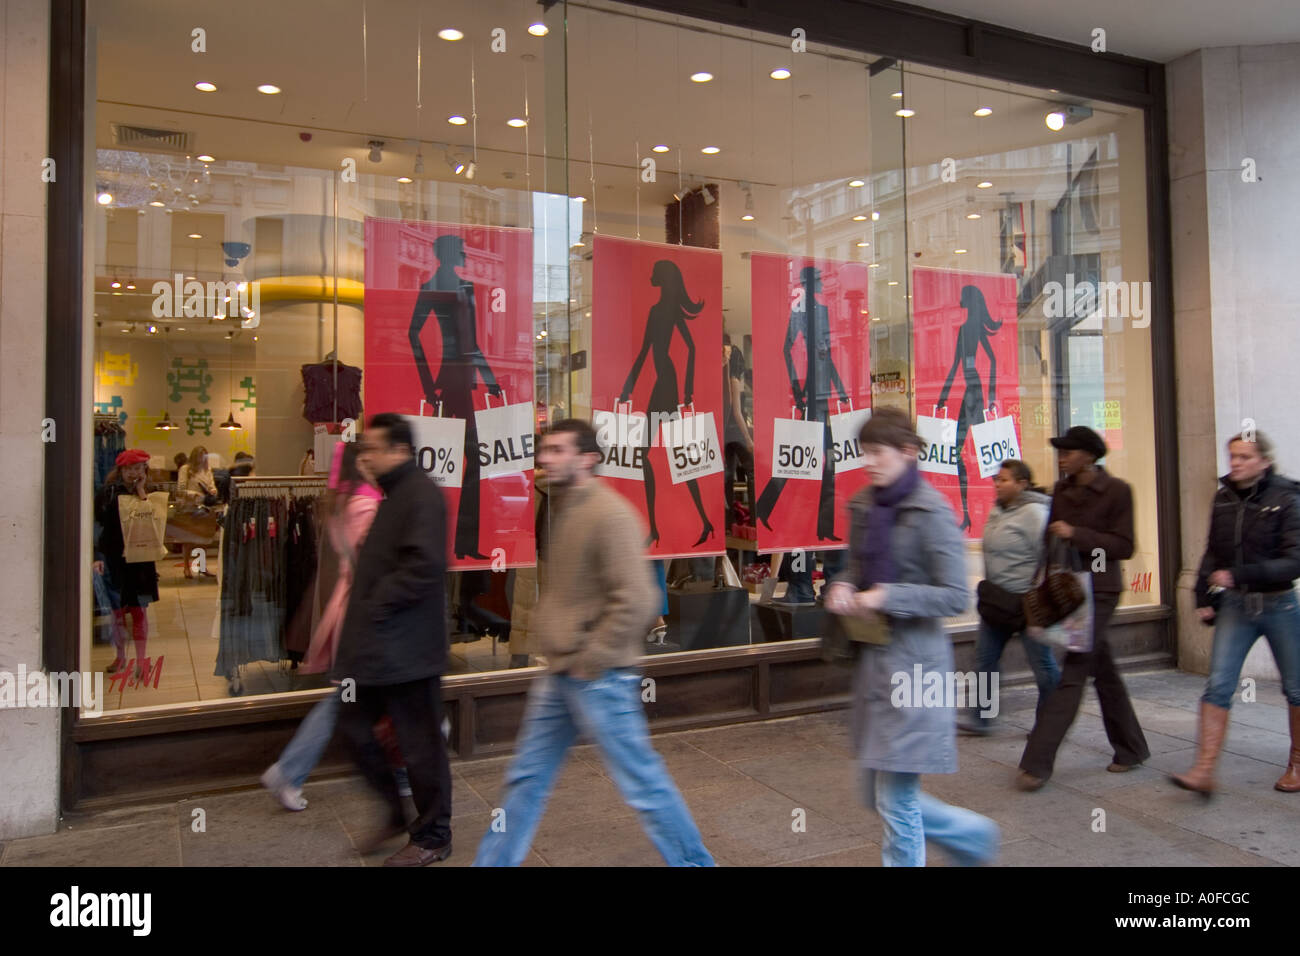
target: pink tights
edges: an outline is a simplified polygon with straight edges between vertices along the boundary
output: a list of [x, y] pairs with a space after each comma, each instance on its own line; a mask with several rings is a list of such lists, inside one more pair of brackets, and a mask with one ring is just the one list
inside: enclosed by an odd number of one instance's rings
[[[145, 660], [148, 631], [146, 608], [137, 606], [127, 606], [114, 610], [115, 623], [114, 634], [114, 643], [116, 654], [116, 663], [126, 664], [126, 641], [130, 638], [134, 640], [137, 661]], [[126, 622], [130, 617], [131, 625]]]

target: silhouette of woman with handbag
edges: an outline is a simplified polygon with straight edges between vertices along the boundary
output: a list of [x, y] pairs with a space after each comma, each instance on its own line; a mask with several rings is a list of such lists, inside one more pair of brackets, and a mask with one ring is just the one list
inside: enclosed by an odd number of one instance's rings
[[[957, 415], [955, 444], [963, 517], [960, 530], [971, 528], [968, 506], [968, 477], [963, 453], [966, 437], [970, 427], [983, 421], [984, 408], [994, 406], [996, 399], [996, 359], [989, 340], [1002, 326], [1002, 321], [995, 321], [989, 312], [983, 294], [975, 285], [964, 285], [960, 294], [960, 304], [968, 313], [958, 332], [953, 362], [937, 402], [938, 409], [944, 408], [958, 368], [962, 368], [966, 387]], [[977, 351], [982, 348], [989, 360], [989, 384], [986, 402], [976, 361]]]
[[[647, 406], [646, 448], [652, 443], [661, 423], [680, 418], [677, 373], [669, 353], [674, 331], [679, 331], [687, 347], [685, 387], [681, 405], [691, 405], [693, 401], [695, 348], [687, 323], [703, 311], [704, 301], [694, 302], [688, 295], [679, 266], [669, 260], [658, 260], [653, 267], [650, 283], [661, 290], [660, 299], [650, 308], [642, 344], [618, 401], [622, 405], [629, 401], [647, 356], [653, 352], [656, 379]], [[657, 543], [660, 537], [655, 518], [655, 482], [652, 463], [648, 453], [642, 458], [649, 530], [646, 546]], [[716, 532], [704, 509], [697, 479], [690, 479], [686, 483], [703, 524], [702, 531], [694, 546], [700, 546]]]

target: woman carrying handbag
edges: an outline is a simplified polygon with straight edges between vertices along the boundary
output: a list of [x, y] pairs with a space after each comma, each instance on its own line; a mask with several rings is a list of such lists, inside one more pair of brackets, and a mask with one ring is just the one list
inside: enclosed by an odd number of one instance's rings
[[953, 674], [952, 646], [942, 619], [962, 613], [969, 605], [964, 538], [944, 497], [920, 476], [916, 462], [922, 443], [908, 415], [895, 408], [877, 410], [859, 432], [862, 460], [871, 482], [850, 501], [850, 538], [845, 569], [826, 590], [825, 609], [843, 618], [845, 632], [857, 646], [851, 722], [856, 763], [862, 773], [865, 801], [883, 820], [882, 861], [884, 866], [924, 866], [927, 839], [939, 844], [961, 865], [992, 863], [998, 852], [1001, 831], [993, 821], [971, 811], [949, 805], [920, 790], [921, 773], [956, 773], [955, 709], [950, 701], [906, 699], [897, 692], [912, 680], [916, 670], [950, 679]]
[[[1032, 472], [1021, 460], [1007, 459], [993, 479], [997, 501], [985, 524], [982, 543], [985, 577], [977, 588], [977, 610], [980, 618], [974, 665], [978, 675], [997, 671], [1006, 644], [1019, 635], [1039, 690], [1038, 703], [1039, 711], [1059, 680], [1060, 672], [1051, 648], [1026, 636], [1026, 623], [1021, 596], [1030, 589], [1044, 551], [1044, 533], [1051, 499], [1046, 494], [1032, 488]], [[980, 716], [979, 708], [968, 708], [959, 720], [959, 729], [980, 735], [991, 732], [996, 718]]]
[[1088, 677], [1093, 678], [1101, 707], [1104, 726], [1115, 755], [1106, 770], [1119, 773], [1134, 769], [1149, 757], [1150, 751], [1108, 644], [1107, 629], [1122, 590], [1121, 561], [1132, 556], [1134, 537], [1131, 487], [1095, 463], [1108, 452], [1103, 439], [1089, 428], [1074, 425], [1064, 435], [1052, 439], [1064, 477], [1055, 486], [1046, 534], [1066, 541], [1084, 568], [1090, 570], [1093, 629], [1092, 649], [1086, 653], [1067, 653], [1059, 684], [1041, 708], [1021, 759], [1017, 787], [1028, 792], [1040, 789], [1052, 775], [1056, 753], [1077, 714]]

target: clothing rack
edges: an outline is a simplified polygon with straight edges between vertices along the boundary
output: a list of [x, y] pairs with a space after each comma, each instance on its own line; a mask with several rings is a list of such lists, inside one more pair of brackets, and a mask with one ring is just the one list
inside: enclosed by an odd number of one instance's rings
[[326, 476], [244, 476], [231, 478], [231, 498], [279, 496], [285, 494], [298, 494], [309, 497], [324, 490], [327, 482]]

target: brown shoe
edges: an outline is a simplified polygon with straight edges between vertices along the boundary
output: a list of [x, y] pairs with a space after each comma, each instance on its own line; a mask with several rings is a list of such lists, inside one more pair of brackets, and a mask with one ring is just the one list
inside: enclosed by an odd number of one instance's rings
[[1106, 768], [1108, 772], [1117, 773], [1124, 773], [1138, 768], [1142, 764], [1123, 764], [1113, 761]]
[[447, 859], [451, 855], [452, 845], [450, 839], [448, 842], [440, 847], [428, 848], [421, 847], [411, 841], [401, 850], [389, 857], [384, 863], [384, 867], [420, 867]]
[[1042, 788], [1048, 781], [1044, 778], [1040, 778], [1026, 772], [1021, 772], [1016, 779], [1016, 785], [1018, 789], [1027, 792], [1033, 792]]
[[1300, 706], [1288, 706], [1291, 745], [1288, 768], [1275, 785], [1275, 789], [1284, 792], [1300, 792]]
[[1198, 746], [1196, 759], [1191, 770], [1181, 775], [1171, 775], [1170, 779], [1179, 787], [1199, 793], [1208, 798], [1217, 788], [1214, 773], [1216, 763], [1226, 735], [1229, 713], [1228, 709], [1202, 701], [1200, 707]]

